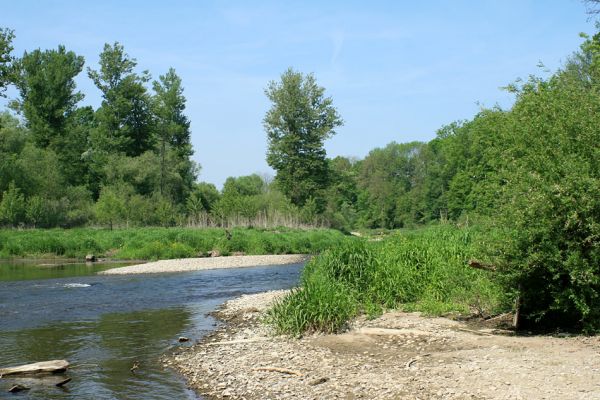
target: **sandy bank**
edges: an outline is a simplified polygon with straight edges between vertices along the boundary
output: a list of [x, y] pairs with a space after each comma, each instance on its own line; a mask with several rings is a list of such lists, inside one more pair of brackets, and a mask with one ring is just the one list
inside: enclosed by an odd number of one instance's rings
[[99, 274], [137, 274], [158, 273], [181, 272], [211, 269], [235, 268], [261, 266], [294, 264], [304, 262], [308, 259], [308, 255], [265, 255], [247, 256], [242, 256], [215, 257], [209, 258], [193, 258], [162, 260], [148, 263], [123, 267], [115, 268], [99, 272]]
[[245, 296], [226, 303], [219, 316], [229, 323], [191, 348], [181, 349], [164, 363], [176, 368], [186, 376], [191, 387], [209, 398], [248, 399], [561, 399], [600, 399], [600, 337], [556, 337], [540, 336], [524, 337], [494, 334], [491, 329], [477, 328], [444, 318], [426, 318], [416, 313], [391, 312], [371, 321], [358, 319], [347, 333], [336, 335], [313, 335], [298, 339], [272, 336], [270, 330], [259, 323], [260, 316], [273, 299], [282, 296], [284, 292], [271, 292], [264, 294]]

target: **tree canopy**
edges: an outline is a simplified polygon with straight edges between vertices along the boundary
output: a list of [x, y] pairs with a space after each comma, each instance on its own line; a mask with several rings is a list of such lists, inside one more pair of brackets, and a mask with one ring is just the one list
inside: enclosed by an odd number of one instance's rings
[[277, 171], [276, 183], [295, 205], [302, 206], [311, 198], [319, 198], [329, 182], [328, 166], [324, 144], [325, 140], [335, 134], [335, 129], [344, 123], [334, 107], [332, 97], [325, 97], [325, 89], [317, 84], [314, 75], [297, 72], [290, 68], [281, 75], [280, 81], [271, 81], [264, 92], [272, 104], [263, 121], [268, 139], [267, 163]]

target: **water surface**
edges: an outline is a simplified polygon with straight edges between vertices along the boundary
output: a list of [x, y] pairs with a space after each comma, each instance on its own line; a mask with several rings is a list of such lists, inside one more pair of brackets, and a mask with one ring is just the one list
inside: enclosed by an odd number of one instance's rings
[[[301, 268], [301, 264], [282, 266], [213, 270], [172, 274], [146, 275], [95, 275], [97, 266], [68, 266], [58, 271], [40, 273], [48, 279], [40, 279], [39, 271], [21, 271], [32, 266], [8, 266], [0, 264], [0, 367], [53, 359], [67, 359], [74, 367], [65, 374], [74, 379], [62, 389], [53, 386], [57, 377], [50, 376], [44, 380], [27, 378], [0, 378], [0, 398], [31, 399], [192, 399], [196, 397], [173, 371], [163, 368], [158, 361], [161, 355], [179, 345], [178, 336], [185, 336], [196, 340], [214, 328], [215, 320], [205, 315], [226, 300], [243, 294], [296, 286]], [[17, 382], [32, 388], [28, 391], [15, 394], [7, 393], [8, 388]], [[129, 371], [134, 363], [140, 366], [133, 372]]]

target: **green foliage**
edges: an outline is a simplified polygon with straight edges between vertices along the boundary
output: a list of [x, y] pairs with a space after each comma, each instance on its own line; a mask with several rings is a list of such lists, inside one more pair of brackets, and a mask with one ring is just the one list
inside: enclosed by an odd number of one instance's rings
[[26, 206], [25, 199], [19, 188], [16, 187], [14, 183], [10, 183], [7, 191], [2, 194], [2, 199], [0, 203], [0, 223], [4, 223], [12, 226], [16, 226], [25, 221], [25, 216]]
[[505, 183], [502, 188], [503, 203], [497, 224], [504, 229], [505, 239], [497, 242], [491, 255], [500, 266], [508, 288], [521, 296], [522, 325], [549, 328], [583, 329], [591, 332], [600, 330], [600, 202], [600, 150], [597, 144], [600, 140], [598, 108], [600, 104], [600, 35], [584, 41], [581, 52], [567, 67], [547, 80], [532, 78], [519, 87], [513, 86], [518, 96], [503, 136], [506, 145], [503, 154], [510, 162], [504, 164], [500, 171]]
[[487, 315], [505, 308], [505, 300], [497, 283], [491, 281], [486, 272], [468, 268], [466, 261], [474, 254], [474, 243], [482, 238], [482, 232], [472, 229], [460, 229], [449, 226], [435, 226], [429, 228], [396, 234], [381, 242], [367, 242], [357, 239], [348, 239], [340, 245], [325, 251], [311, 261], [304, 270], [300, 287], [275, 305], [270, 312], [270, 320], [279, 332], [297, 335], [307, 331], [336, 332], [344, 328], [346, 322], [360, 312], [376, 315], [384, 309], [401, 307], [433, 314], [456, 312], [468, 314], [474, 310]]
[[[180, 202], [186, 198], [192, 183], [196, 178], [194, 164], [188, 160], [193, 153], [190, 138], [190, 123], [184, 113], [186, 100], [183, 94], [182, 81], [172, 67], [165, 75], [161, 75], [153, 84], [155, 95], [152, 100], [156, 126], [155, 128], [158, 139], [158, 151], [160, 158], [160, 182], [159, 186], [161, 195], [168, 195]], [[181, 178], [183, 182], [178, 185], [171, 184], [167, 185], [168, 176]], [[171, 188], [171, 193], [167, 193], [167, 188]]]
[[102, 188], [99, 198], [95, 205], [95, 210], [96, 218], [99, 222], [107, 224], [110, 228], [112, 230], [115, 224], [123, 220], [123, 216], [125, 215], [126, 201], [123, 196], [123, 191], [116, 188], [107, 186]]
[[57, 50], [50, 50], [42, 51], [38, 49], [24, 54], [17, 64], [17, 68], [19, 72], [16, 82], [21, 98], [19, 106], [27, 120], [27, 126], [31, 129], [32, 135], [36, 145], [42, 148], [51, 147], [55, 150], [61, 149], [61, 138], [67, 135], [66, 131], [69, 117], [74, 111], [78, 102], [83, 98], [83, 94], [75, 91], [76, 86], [74, 78], [82, 71], [85, 59], [71, 51], [67, 52], [64, 46], [59, 46]]
[[89, 252], [102, 256], [109, 254], [113, 257], [123, 259], [159, 259], [204, 256], [211, 250], [217, 250], [225, 255], [235, 252], [243, 252], [247, 254], [316, 254], [343, 241], [345, 236], [335, 230], [296, 230], [283, 228], [270, 230], [235, 228], [230, 231], [232, 237], [228, 240], [224, 229], [214, 228], [201, 229], [181, 228], [149, 228], [105, 229], [75, 228], [42, 230], [38, 229], [20, 230], [0, 229], [0, 257], [54, 255], [83, 258]]
[[279, 187], [291, 200], [296, 206], [303, 206], [309, 198], [321, 196], [321, 191], [327, 188], [329, 182], [328, 171], [324, 141], [335, 133], [334, 129], [344, 123], [333, 106], [332, 98], [324, 96], [325, 89], [317, 85], [315, 77], [311, 74], [305, 75], [290, 68], [282, 74], [280, 82], [271, 81], [265, 92], [272, 104], [263, 121], [268, 139], [267, 163], [277, 171], [276, 181]]
[[14, 38], [14, 31], [6, 28], [0, 28], [0, 97], [5, 97], [4, 93], [8, 84], [13, 81], [13, 63], [14, 59], [11, 54], [13, 50], [12, 42]]
[[100, 57], [100, 70], [94, 70], [88, 67], [88, 75], [102, 93], [103, 100], [102, 105], [97, 112], [98, 127], [92, 137], [95, 147], [108, 153], [121, 152], [129, 156], [138, 156], [153, 147], [151, 99], [144, 84], [151, 79], [147, 71], [139, 75], [133, 71], [137, 63], [135, 59], [129, 57], [120, 43], [116, 42], [112, 45], [106, 43]]

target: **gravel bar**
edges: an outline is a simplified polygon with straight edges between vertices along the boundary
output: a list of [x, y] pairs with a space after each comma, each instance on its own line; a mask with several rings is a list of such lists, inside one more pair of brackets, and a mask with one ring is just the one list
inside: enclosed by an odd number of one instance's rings
[[309, 257], [308, 255], [291, 255], [252, 255], [200, 258], [190, 258], [163, 260], [141, 264], [115, 268], [99, 272], [99, 274], [144, 274], [159, 273], [182, 272], [212, 269], [236, 268], [262, 266], [277, 265], [283, 265], [303, 263], [307, 261]]

